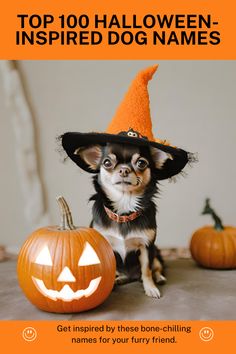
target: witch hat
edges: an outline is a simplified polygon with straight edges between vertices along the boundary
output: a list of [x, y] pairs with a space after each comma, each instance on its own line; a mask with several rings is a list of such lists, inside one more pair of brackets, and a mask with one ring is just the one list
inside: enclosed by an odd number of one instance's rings
[[63, 147], [69, 157], [80, 167], [88, 172], [95, 173], [98, 171], [91, 170], [89, 166], [83, 161], [77, 153], [78, 149], [97, 144], [105, 146], [108, 143], [130, 144], [134, 145], [155, 147], [165, 152], [170, 155], [161, 169], [158, 173], [158, 180], [169, 178], [179, 173], [189, 161], [191, 154], [179, 148], [172, 146], [165, 140], [163, 141], [154, 137], [152, 130], [152, 124], [150, 110], [148, 88], [148, 83], [156, 71], [158, 66], [156, 65], [139, 72], [133, 81], [107, 129], [104, 133], [91, 132], [91, 133], [70, 132], [64, 133], [61, 137]]

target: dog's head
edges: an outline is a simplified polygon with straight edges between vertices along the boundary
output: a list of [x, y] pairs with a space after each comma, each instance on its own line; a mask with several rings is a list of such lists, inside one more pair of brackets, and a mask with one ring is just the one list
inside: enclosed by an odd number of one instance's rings
[[80, 157], [88, 166], [90, 170], [99, 174], [98, 179], [99, 183], [104, 189], [141, 194], [152, 179], [155, 178], [157, 170], [161, 169], [167, 159], [171, 159], [170, 155], [154, 147], [140, 147], [131, 145], [117, 144], [107, 144], [106, 146], [94, 145], [77, 149], [75, 153], [79, 155]]

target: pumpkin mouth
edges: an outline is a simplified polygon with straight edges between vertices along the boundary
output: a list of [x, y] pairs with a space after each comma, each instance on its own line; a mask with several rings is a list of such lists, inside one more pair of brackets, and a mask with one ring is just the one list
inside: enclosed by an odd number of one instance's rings
[[70, 302], [74, 300], [77, 300], [83, 297], [88, 297], [92, 295], [97, 289], [102, 277], [101, 276], [91, 280], [89, 286], [85, 289], [80, 289], [74, 292], [68, 284], [64, 285], [63, 287], [60, 291], [49, 289], [46, 287], [43, 281], [39, 279], [32, 276], [32, 279], [38, 291], [47, 297], [54, 301], [61, 300], [66, 302]]

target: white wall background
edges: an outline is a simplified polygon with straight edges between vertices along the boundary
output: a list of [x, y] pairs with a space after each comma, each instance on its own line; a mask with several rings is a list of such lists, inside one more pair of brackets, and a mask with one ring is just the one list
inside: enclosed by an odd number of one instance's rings
[[[56, 136], [67, 131], [103, 131], [108, 124], [131, 81], [139, 70], [156, 63], [160, 64], [158, 71], [149, 85], [154, 134], [158, 137], [166, 138], [176, 145], [190, 151], [199, 153], [199, 163], [189, 170], [188, 178], [180, 178], [176, 184], [164, 180], [161, 184], [161, 194], [158, 200], [158, 235], [159, 245], [163, 247], [188, 245], [190, 236], [195, 229], [211, 221], [207, 217], [199, 216], [206, 197], [210, 197], [216, 210], [223, 218], [225, 224], [236, 224], [236, 199], [235, 193], [236, 171], [235, 161], [236, 147], [236, 61], [160, 61], [24, 61], [18, 62], [31, 106], [34, 112], [40, 170], [46, 196], [46, 201], [52, 224], [59, 223], [59, 215], [55, 199], [58, 194], [64, 195], [71, 206], [76, 225], [88, 225], [91, 217], [91, 205], [86, 202], [93, 191], [90, 179], [90, 175], [82, 171], [72, 162], [62, 163], [55, 140]], [[2, 80], [0, 75], [0, 158], [1, 162], [0, 205], [0, 219], [1, 223], [0, 244], [5, 244], [11, 249], [19, 247], [30, 232], [24, 219], [22, 200], [15, 157], [15, 143], [10, 112], [6, 106]]]

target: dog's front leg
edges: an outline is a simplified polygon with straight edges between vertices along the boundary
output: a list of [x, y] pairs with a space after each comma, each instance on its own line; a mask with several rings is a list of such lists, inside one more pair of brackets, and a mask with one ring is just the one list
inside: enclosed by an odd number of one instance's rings
[[156, 286], [153, 280], [152, 275], [152, 270], [150, 269], [148, 253], [148, 249], [144, 245], [140, 247], [140, 253], [139, 258], [141, 269], [141, 277], [146, 295], [150, 297], [160, 298], [161, 295], [159, 290]]

